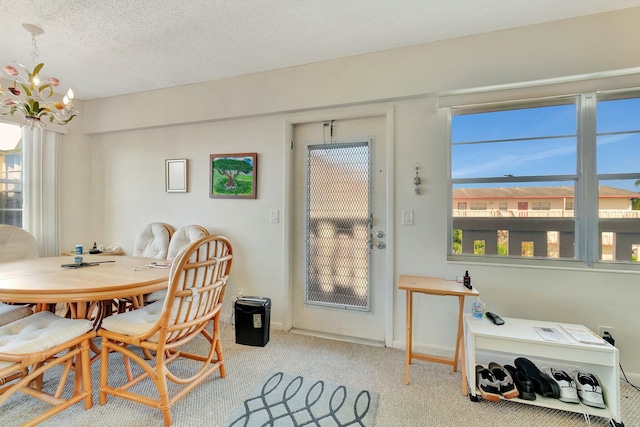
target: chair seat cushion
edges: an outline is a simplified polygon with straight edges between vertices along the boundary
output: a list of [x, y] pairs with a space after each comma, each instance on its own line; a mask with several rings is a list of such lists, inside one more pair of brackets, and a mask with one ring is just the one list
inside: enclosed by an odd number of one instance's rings
[[30, 308], [26, 306], [14, 305], [5, 304], [0, 302], [0, 326], [2, 326], [33, 314], [33, 312]]
[[[44, 351], [52, 348], [84, 334], [92, 329], [92, 323], [88, 320], [63, 318], [47, 311], [43, 311], [15, 321], [0, 328], [0, 353], [11, 354], [26, 354]], [[0, 361], [0, 370], [13, 363]]]
[[[158, 321], [161, 315], [164, 301], [158, 301], [135, 310], [119, 313], [105, 318], [102, 323], [102, 328], [109, 331], [129, 336], [140, 335], [149, 331]], [[158, 333], [148, 339], [147, 341], [158, 342]]]
[[167, 294], [167, 290], [166, 289], [164, 290], [154, 291], [147, 296], [146, 301], [150, 303], [159, 301], [164, 300]]

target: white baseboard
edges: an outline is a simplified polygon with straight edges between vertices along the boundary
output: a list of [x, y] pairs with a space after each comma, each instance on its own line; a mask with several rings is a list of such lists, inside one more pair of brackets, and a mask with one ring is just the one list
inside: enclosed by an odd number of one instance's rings
[[384, 342], [371, 340], [360, 338], [335, 334], [304, 330], [293, 328], [289, 332], [298, 334], [318, 337], [323, 338], [349, 342], [361, 344], [370, 345], [380, 347], [384, 347]]
[[625, 374], [628, 381], [632, 384], [638, 387], [640, 387], [640, 374], [627, 372], [625, 370]]
[[[220, 321], [226, 323], [235, 325], [235, 318], [233, 322], [234, 323], [231, 323], [232, 317], [230, 313], [228, 314], [223, 313], [220, 318]], [[270, 322], [270, 329], [273, 330], [283, 330], [283, 324], [279, 322]]]

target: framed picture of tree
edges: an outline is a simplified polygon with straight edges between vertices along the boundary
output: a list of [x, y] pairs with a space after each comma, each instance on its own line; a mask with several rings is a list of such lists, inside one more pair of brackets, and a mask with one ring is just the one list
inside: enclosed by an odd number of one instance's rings
[[229, 198], [256, 199], [257, 193], [257, 153], [239, 153], [235, 154], [210, 154], [210, 198]]

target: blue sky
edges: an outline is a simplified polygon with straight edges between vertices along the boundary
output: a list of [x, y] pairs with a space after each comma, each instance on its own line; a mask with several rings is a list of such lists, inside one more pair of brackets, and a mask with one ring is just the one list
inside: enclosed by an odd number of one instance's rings
[[[501, 177], [508, 174], [518, 176], [575, 174], [577, 166], [576, 145], [576, 134], [577, 122], [575, 105], [560, 105], [546, 107], [453, 116], [452, 121], [452, 142], [493, 141], [480, 144], [452, 145], [452, 178], [474, 178]], [[640, 132], [598, 136], [598, 173], [640, 173]], [[597, 118], [598, 134], [611, 132], [640, 131], [640, 98], [626, 100], [604, 101], [598, 103]], [[640, 191], [640, 187], [634, 185], [635, 180], [618, 180], [601, 183], [634, 191]], [[526, 141], [502, 141], [517, 138], [534, 138]]]

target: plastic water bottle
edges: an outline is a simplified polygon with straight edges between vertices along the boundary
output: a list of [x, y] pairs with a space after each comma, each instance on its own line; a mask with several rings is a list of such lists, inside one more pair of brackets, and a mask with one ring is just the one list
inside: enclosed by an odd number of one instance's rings
[[476, 297], [476, 298], [472, 305], [472, 315], [474, 319], [481, 319], [483, 318], [484, 310], [484, 305], [479, 298], [480, 297]]
[[75, 247], [75, 251], [74, 262], [76, 264], [81, 264], [83, 261], [83, 247], [81, 244], [77, 244]]

